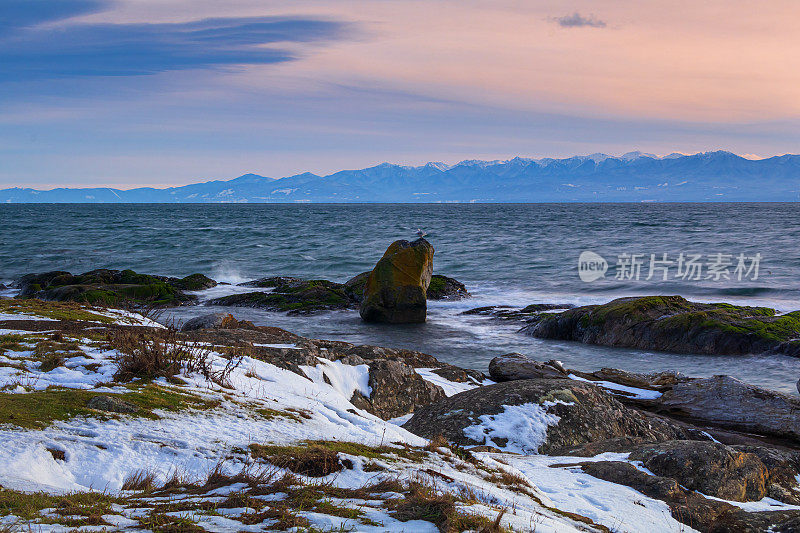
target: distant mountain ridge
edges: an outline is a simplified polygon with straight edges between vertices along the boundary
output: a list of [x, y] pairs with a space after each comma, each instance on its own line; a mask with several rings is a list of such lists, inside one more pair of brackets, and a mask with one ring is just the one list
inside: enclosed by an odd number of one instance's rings
[[421, 166], [403, 166], [386, 163], [358, 170], [344, 170], [325, 176], [305, 173], [278, 179], [249, 174], [227, 181], [213, 181], [163, 189], [141, 188], [126, 190], [107, 188], [61, 188], [45, 191], [23, 188], [0, 189], [0, 203], [340, 203], [379, 202], [415, 203], [432, 202], [652, 202], [679, 201], [800, 201], [800, 155], [786, 155], [757, 160], [747, 159], [725, 150], [688, 155], [674, 153], [663, 157], [637, 152], [616, 156], [595, 154], [558, 159], [553, 158], [531, 159], [519, 157], [504, 161], [467, 160], [453, 165], [432, 162]]

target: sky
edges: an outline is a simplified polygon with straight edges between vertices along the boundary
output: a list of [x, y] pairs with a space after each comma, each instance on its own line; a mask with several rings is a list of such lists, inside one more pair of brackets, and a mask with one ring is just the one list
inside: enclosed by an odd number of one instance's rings
[[1, 0], [0, 5], [0, 187], [112, 186], [121, 188], [178, 185], [214, 179], [228, 179], [250, 172], [277, 178], [306, 171], [323, 174], [389, 162], [403, 164], [522, 157], [562, 157], [599, 152], [615, 154], [638, 150], [659, 154], [726, 149], [752, 158], [800, 152], [800, 39], [796, 30], [797, 0], [740, 1], [630, 0], [587, 1], [493, 0], [296, 0], [289, 2], [257, 0]]

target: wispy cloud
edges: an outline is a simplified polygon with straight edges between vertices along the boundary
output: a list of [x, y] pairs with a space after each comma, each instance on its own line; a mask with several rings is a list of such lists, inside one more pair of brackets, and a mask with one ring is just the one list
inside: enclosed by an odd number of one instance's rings
[[41, 27], [42, 23], [55, 21], [98, 10], [107, 4], [85, 0], [27, 0], [20, 2], [12, 0], [8, 16], [0, 27], [0, 81], [21, 81], [46, 78], [147, 75], [167, 71], [249, 64], [266, 64], [290, 61], [298, 57], [278, 44], [332, 40], [342, 36], [345, 23], [312, 17], [255, 17], [217, 18], [181, 23], [69, 23], [57, 26]]
[[3, 0], [3, 4], [0, 10], [0, 37], [20, 29], [34, 26], [44, 23], [73, 17], [103, 10], [106, 4], [101, 0]]
[[601, 20], [591, 13], [587, 16], [582, 15], [578, 12], [574, 12], [574, 13], [560, 17], [556, 17], [554, 20], [561, 26], [570, 28], [577, 27], [585, 27], [604, 28], [608, 25], [605, 21]]

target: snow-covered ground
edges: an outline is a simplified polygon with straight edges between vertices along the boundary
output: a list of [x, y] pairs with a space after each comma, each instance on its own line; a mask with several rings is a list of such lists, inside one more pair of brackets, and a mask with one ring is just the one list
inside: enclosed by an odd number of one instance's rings
[[[400, 427], [409, 416], [386, 421], [350, 403], [354, 391], [370, 397], [369, 367], [319, 359], [319, 364], [302, 366], [302, 375], [247, 355], [222, 384], [185, 371], [172, 379], [157, 378], [146, 387], [141, 380], [123, 384], [113, 382], [119, 351], [87, 333], [2, 332], [7, 343], [0, 358], [0, 404], [10, 399], [33, 401], [46, 394], [96, 393], [119, 398], [154, 390], [188, 399], [178, 409], [156, 408], [133, 415], [84, 410], [73, 416], [57, 416], [37, 427], [7, 418], [0, 428], [0, 485], [7, 490], [56, 494], [99, 491], [120, 499], [104, 512], [101, 525], [81, 523], [81, 531], [131, 527], [143, 528], [155, 516], [187, 521], [209, 531], [258, 531], [281, 525], [278, 519], [258, 514], [274, 505], [293, 505], [292, 514], [322, 531], [439, 531], [430, 520], [398, 520], [397, 509], [411, 498], [408, 494], [391, 493], [341, 497], [332, 488], [356, 491], [382, 480], [399, 480], [407, 489], [415, 483], [452, 498], [459, 513], [493, 520], [502, 512], [501, 524], [516, 531], [558, 532], [598, 530], [598, 524], [617, 532], [693, 531], [673, 518], [667, 505], [626, 487], [595, 479], [576, 468], [553, 467], [556, 463], [575, 462], [575, 458], [481, 452], [469, 461], [448, 448], [431, 448], [428, 441]], [[344, 469], [319, 478], [296, 474], [296, 487], [259, 494], [255, 487], [235, 481], [235, 474], [254, 467], [272, 469], [277, 478], [290, 471], [252, 455], [252, 445], [293, 446], [310, 441], [360, 444], [381, 452], [338, 452]], [[504, 451], [532, 454], [543, 441], [547, 426], [558, 423], [558, 417], [547, 413], [547, 405], [509, 406], [503, 413], [482, 417], [477, 430], [507, 440]], [[155, 485], [164, 484], [176, 471], [195, 488], [161, 495], [123, 491], [124, 482], [141, 471], [153, 476]], [[70, 529], [62, 514], [47, 507], [34, 518], [7, 512], [0, 523], [54, 533]], [[480, 385], [450, 382], [429, 368], [416, 369], [420, 376], [442, 387], [449, 396]], [[54, 368], [44, 367], [38, 344], [58, 337], [52, 356], [64, 356]], [[301, 490], [325, 492], [324, 503], [298, 509], [295, 499]], [[223, 487], [204, 488], [203, 482], [216, 467], [233, 478]], [[130, 313], [104, 311], [97, 313], [123, 324], [150, 322]], [[221, 372], [229, 361], [219, 349], [209, 355], [213, 371]], [[627, 460], [627, 454], [603, 454], [593, 459]], [[235, 493], [245, 504], [226, 504]], [[583, 515], [588, 523], [579, 522], [564, 513]], [[175, 504], [168, 511], [158, 507], [164, 503]]]

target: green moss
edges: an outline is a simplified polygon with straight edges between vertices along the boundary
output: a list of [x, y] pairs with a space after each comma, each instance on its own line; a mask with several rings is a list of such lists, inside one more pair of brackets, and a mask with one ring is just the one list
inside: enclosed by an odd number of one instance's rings
[[35, 299], [9, 299], [7, 300], [0, 300], [0, 312], [11, 314], [20, 314], [29, 315], [57, 320], [98, 322], [105, 323], [112, 323], [115, 319], [98, 314], [75, 302], [58, 302], [46, 301]]
[[62, 495], [52, 495], [41, 492], [31, 493], [25, 493], [4, 488], [0, 488], [0, 516], [14, 515], [26, 520], [41, 518], [40, 511], [44, 509], [54, 508], [56, 513], [62, 515], [93, 516], [111, 513], [111, 504], [116, 503], [122, 503], [122, 499], [113, 497], [107, 494], [98, 492], [85, 492]]
[[307, 418], [305, 414], [296, 410], [279, 410], [267, 408], [258, 408], [254, 411], [267, 420], [272, 420], [278, 418], [282, 418], [291, 420], [295, 422], [302, 423], [303, 420]]
[[428, 291], [434, 293], [443, 292], [446, 286], [446, 281], [444, 277], [438, 276], [432, 276], [428, 287]]
[[300, 454], [309, 448], [315, 446], [322, 447], [334, 452], [374, 459], [389, 460], [399, 457], [419, 462], [425, 456], [424, 452], [418, 449], [403, 447], [380, 446], [374, 447], [358, 443], [342, 441], [305, 441], [297, 445], [263, 445], [255, 443], [250, 445], [251, 455], [256, 458], [262, 458], [285, 455], [289, 456]]
[[28, 348], [22, 344], [26, 340], [24, 336], [16, 334], [5, 334], [0, 336], [0, 355], [4, 354], [7, 351], [23, 351]]
[[179, 280], [174, 283], [184, 290], [200, 290], [215, 286], [216, 282], [204, 275], [199, 273], [195, 273]]
[[[43, 429], [58, 420], [66, 420], [78, 416], [87, 416], [106, 419], [119, 416], [111, 413], [102, 413], [88, 408], [87, 403], [92, 397], [101, 395], [90, 390], [59, 388], [54, 387], [43, 390], [22, 394], [0, 394], [0, 424], [8, 424], [31, 429]], [[179, 392], [169, 388], [149, 384], [128, 386], [129, 392], [121, 394], [118, 397], [137, 406], [140, 410], [137, 416], [155, 419], [159, 418], [154, 410], [177, 411], [191, 408], [208, 409], [217, 406], [218, 402], [205, 400], [195, 395]]]

